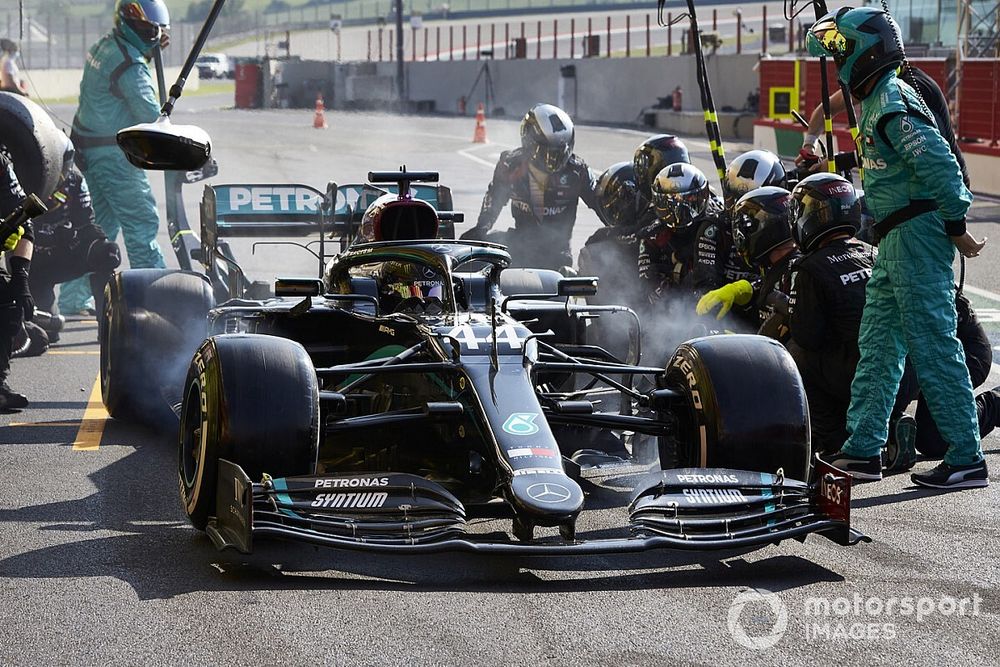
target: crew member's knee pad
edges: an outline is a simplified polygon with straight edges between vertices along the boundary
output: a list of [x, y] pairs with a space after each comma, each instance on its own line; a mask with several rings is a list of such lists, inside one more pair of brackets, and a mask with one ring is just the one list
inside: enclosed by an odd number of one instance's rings
[[121, 263], [121, 255], [119, 247], [116, 243], [109, 241], [106, 239], [96, 239], [91, 243], [87, 253], [87, 264], [90, 271], [98, 273], [109, 273], [118, 267]]

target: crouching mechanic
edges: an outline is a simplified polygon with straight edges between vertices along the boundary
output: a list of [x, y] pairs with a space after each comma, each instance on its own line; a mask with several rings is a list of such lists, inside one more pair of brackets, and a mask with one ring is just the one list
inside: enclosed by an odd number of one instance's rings
[[638, 262], [639, 279], [644, 282], [648, 303], [655, 304], [672, 291], [676, 296], [679, 288], [684, 288], [683, 296], [690, 296], [690, 275], [694, 267], [695, 240], [698, 230], [706, 223], [722, 214], [722, 202], [711, 190], [703, 172], [695, 166], [685, 163], [674, 163], [661, 170], [652, 186], [652, 205], [656, 215], [655, 221], [638, 232], [640, 240]]
[[[55, 285], [90, 274], [89, 282], [100, 313], [103, 297], [104, 287], [121, 260], [118, 246], [108, 240], [101, 228], [97, 226], [87, 183], [74, 162], [74, 147], [67, 138], [64, 154], [61, 180], [56, 190], [46, 203], [49, 212], [34, 220], [35, 250], [29, 285], [38, 309], [52, 314], [55, 300]], [[50, 318], [50, 327], [40, 322], [48, 334], [51, 342], [58, 340], [58, 318]]]
[[698, 315], [707, 315], [718, 305], [717, 319], [722, 319], [734, 305], [750, 307], [757, 313], [759, 324], [758, 333], [786, 343], [788, 339], [788, 303], [791, 290], [791, 266], [800, 255], [791, 235], [788, 219], [792, 194], [782, 187], [768, 186], [749, 191], [738, 200], [732, 211], [733, 240], [736, 250], [746, 263], [760, 274], [753, 278], [738, 280], [711, 291], [702, 296], [696, 307]]
[[[563, 110], [548, 104], [537, 104], [527, 112], [520, 125], [521, 147], [502, 153], [484, 199], [476, 226], [464, 233], [462, 240], [489, 240], [507, 245], [515, 266], [556, 269], [572, 265], [570, 242], [580, 199], [596, 212], [599, 207], [592, 177], [586, 164], [574, 154], [575, 132], [573, 122]], [[501, 211], [509, 200], [514, 221], [513, 229], [504, 233], [490, 233]]]
[[[122, 233], [131, 268], [164, 268], [165, 264], [163, 253], [156, 239], [159, 228], [159, 216], [146, 174], [130, 164], [116, 143], [116, 132], [131, 125], [156, 121], [160, 111], [148, 62], [154, 50], [167, 41], [165, 29], [169, 26], [168, 9], [162, 0], [118, 0], [115, 7], [114, 28], [90, 48], [80, 87], [79, 107], [73, 122], [73, 142], [78, 152], [77, 161], [90, 187], [97, 222], [108, 238], [114, 241]], [[66, 314], [86, 309], [90, 295], [89, 280], [82, 278], [62, 287], [59, 302]]]
[[[0, 261], [0, 410], [19, 409], [28, 406], [27, 397], [12, 390], [7, 383], [15, 336], [21, 331], [22, 321], [31, 321], [34, 314], [34, 305], [28, 285], [28, 280], [33, 248], [31, 223], [29, 221], [0, 240], [3, 249], [6, 253], [10, 269], [9, 274]], [[4, 219], [13, 213], [24, 201], [25, 195], [16, 177], [12, 163], [4, 151], [0, 151], [0, 219]]]
[[865, 7], [829, 13], [812, 25], [807, 38], [811, 54], [832, 56], [838, 67], [838, 77], [861, 102], [859, 147], [864, 169], [863, 182], [875, 225], [880, 251], [868, 284], [859, 341], [861, 355], [851, 392], [847, 440], [842, 450], [827, 457], [828, 462], [856, 478], [873, 480], [882, 478], [880, 449], [888, 434], [888, 422], [908, 353], [935, 424], [949, 446], [942, 463], [931, 471], [911, 475], [914, 484], [935, 488], [952, 489], [988, 486], [988, 470], [982, 453], [973, 390], [956, 331], [957, 323], [953, 267], [956, 246], [965, 257], [976, 257], [985, 245], [966, 231], [965, 217], [972, 200], [954, 155], [937, 130], [930, 112], [913, 88], [898, 78], [895, 69], [905, 60], [897, 27], [883, 11]]
[[[726, 210], [724, 214], [711, 217], [702, 224], [698, 232], [693, 273], [693, 287], [699, 296], [711, 291], [739, 281], [749, 282], [753, 275], [752, 269], [736, 246], [734, 239], [734, 208], [744, 195], [763, 187], [785, 188], [786, 182], [785, 171], [778, 157], [767, 150], [753, 150], [742, 154], [730, 163], [724, 177]], [[735, 312], [741, 316], [741, 322], [733, 323], [742, 328], [743, 324], [756, 330], [758, 315], [754, 307], [746, 309], [737, 308]], [[764, 201], [755, 199], [745, 202], [745, 213], [756, 204]], [[766, 209], [757, 212], [766, 214]]]

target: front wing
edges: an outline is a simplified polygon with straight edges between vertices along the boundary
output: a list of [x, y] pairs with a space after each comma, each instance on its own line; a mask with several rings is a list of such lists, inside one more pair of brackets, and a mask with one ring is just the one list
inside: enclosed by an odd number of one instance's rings
[[221, 459], [219, 463], [216, 516], [210, 520], [207, 531], [217, 549], [233, 548], [250, 554], [255, 537], [283, 538], [342, 549], [411, 554], [455, 551], [546, 556], [627, 553], [658, 549], [713, 550], [763, 546], [816, 533], [844, 546], [871, 539], [850, 527], [850, 477], [816, 459], [815, 483], [810, 485], [778, 475], [723, 469], [682, 469], [652, 473], [640, 485], [628, 509], [630, 537], [555, 542], [519, 541], [466, 532], [464, 506], [442, 486], [419, 476], [397, 473], [373, 473], [362, 475], [324, 475], [271, 479], [254, 484], [237, 464]]

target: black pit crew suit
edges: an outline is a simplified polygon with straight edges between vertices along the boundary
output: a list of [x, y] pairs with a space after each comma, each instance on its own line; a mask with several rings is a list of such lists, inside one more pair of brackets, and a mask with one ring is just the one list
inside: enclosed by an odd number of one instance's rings
[[599, 207], [590, 172], [586, 164], [577, 155], [571, 155], [566, 165], [557, 172], [549, 174], [532, 167], [523, 148], [502, 152], [484, 199], [476, 227], [466, 233], [468, 238], [484, 238], [495, 223], [502, 209], [510, 201], [514, 227], [509, 232], [492, 234], [486, 239], [508, 245], [515, 266], [556, 269], [572, 265], [570, 242], [580, 200], [596, 211]]
[[[980, 386], [987, 378], [992, 367], [993, 352], [989, 337], [964, 293], [958, 292], [956, 296], [957, 324], [957, 336], [962, 345], [973, 388]], [[935, 423], [922, 393], [917, 395], [915, 448], [924, 455], [935, 458], [943, 457], [948, 448]], [[986, 437], [1000, 422], [1000, 387], [978, 394], [975, 398], [980, 437]], [[916, 389], [915, 382], [909, 385]]]
[[858, 337], [865, 300], [865, 289], [877, 255], [875, 248], [854, 238], [835, 239], [799, 259], [793, 266], [792, 291], [789, 301], [790, 350], [797, 363], [808, 397], [814, 451], [827, 453], [838, 451], [847, 439], [846, 420], [855, 370], [859, 360]]
[[704, 214], [687, 227], [679, 229], [661, 228], [658, 233], [641, 238], [639, 245], [638, 268], [639, 277], [645, 284], [649, 302], [655, 302], [670, 289], [692, 286], [695, 265], [696, 243], [701, 230], [713, 223], [721, 227], [718, 222], [723, 211], [722, 201], [713, 193], [710, 197]]
[[[711, 217], [700, 225], [695, 243], [695, 253], [692, 277], [694, 292], [699, 296], [733, 282], [741, 280], [753, 281], [755, 274], [736, 249], [728, 224], [722, 212]], [[753, 300], [745, 306], [734, 305], [731, 312], [736, 316], [736, 320], [729, 321], [741, 329], [745, 326], [755, 331], [758, 326], [759, 311]]]
[[756, 313], [759, 325], [757, 333], [774, 339], [787, 345], [790, 341], [789, 304], [792, 288], [793, 271], [801, 256], [797, 249], [793, 249], [776, 263], [766, 268], [762, 276], [751, 281], [753, 288], [753, 296], [750, 305]]
[[[21, 329], [24, 312], [24, 293], [27, 289], [27, 267], [30, 262], [22, 258], [11, 257], [8, 253], [8, 261], [0, 263], [0, 385], [5, 385], [10, 369], [10, 361], [13, 350], [14, 337]], [[25, 199], [25, 194], [14, 173], [13, 164], [0, 152], [0, 219], [5, 218], [15, 211]], [[27, 221], [22, 225], [24, 229], [22, 240], [32, 241], [33, 237], [31, 222]], [[9, 273], [6, 267], [8, 262], [11, 266]]]
[[47, 202], [49, 212], [34, 220], [35, 248], [29, 285], [37, 306], [40, 310], [52, 312], [55, 300], [54, 286], [90, 273], [90, 282], [97, 306], [100, 311], [105, 286], [115, 268], [120, 265], [120, 252], [117, 244], [109, 241], [101, 228], [96, 224], [89, 189], [81, 172], [74, 166], [67, 175], [60, 187]]

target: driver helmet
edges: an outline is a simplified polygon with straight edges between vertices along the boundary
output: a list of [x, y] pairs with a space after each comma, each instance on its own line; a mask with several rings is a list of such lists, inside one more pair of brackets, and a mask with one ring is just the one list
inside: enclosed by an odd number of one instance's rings
[[690, 164], [678, 162], [663, 168], [656, 177], [652, 186], [652, 202], [658, 221], [657, 230], [664, 227], [674, 230], [688, 228], [695, 224], [706, 212], [711, 194], [707, 179], [701, 170]]
[[118, 0], [115, 9], [115, 29], [126, 41], [145, 54], [160, 43], [161, 35], [170, 26], [169, 11], [163, 0]]
[[654, 180], [664, 167], [679, 162], [690, 163], [690, 158], [688, 150], [683, 142], [674, 135], [660, 134], [651, 137], [642, 143], [636, 150], [633, 157], [633, 164], [636, 178], [636, 182], [641, 197], [645, 200], [649, 199]]
[[636, 218], [636, 205], [637, 189], [635, 172], [632, 162], [619, 162], [610, 167], [598, 178], [595, 190], [600, 206], [601, 217], [606, 224], [619, 230], [632, 226]]
[[784, 188], [787, 183], [785, 170], [778, 156], [768, 150], [756, 149], [744, 153], [736, 157], [729, 165], [725, 174], [725, 191], [727, 208], [732, 207], [742, 196], [755, 189], [767, 186], [772, 186]]
[[816, 249], [823, 240], [837, 233], [848, 233], [853, 236], [860, 229], [861, 215], [861, 204], [853, 185], [842, 176], [830, 173], [819, 173], [810, 176], [799, 182], [792, 192], [792, 200], [789, 212], [792, 236], [803, 252], [807, 253]]
[[856, 97], [862, 97], [860, 92], [871, 79], [903, 63], [905, 58], [898, 26], [892, 18], [883, 11], [874, 7], [849, 8], [845, 7], [835, 12], [830, 12], [815, 22], [807, 33], [807, 48], [813, 56], [832, 56], [838, 68], [838, 79], [847, 86]]
[[[444, 286], [444, 279], [439, 271], [430, 266], [412, 262], [388, 261], [379, 269], [378, 282], [380, 307], [383, 313], [401, 312], [402, 310], [422, 312], [430, 314], [439, 313], [442, 309], [441, 303], [445, 297]], [[432, 312], [428, 311], [428, 305], [432, 306]]]
[[385, 194], [376, 199], [368, 208], [363, 215], [357, 241], [363, 243], [389, 241], [423, 240], [436, 238], [438, 234], [438, 218], [435, 209], [427, 202], [409, 197], [402, 198], [394, 194]]
[[555, 173], [564, 168], [573, 152], [575, 141], [575, 131], [573, 122], [565, 111], [553, 105], [547, 104], [536, 104], [525, 114], [520, 126], [521, 145], [532, 165], [548, 173]]
[[737, 202], [733, 211], [733, 237], [735, 248], [750, 266], [764, 266], [771, 251], [792, 240], [789, 222], [789, 210], [792, 198], [791, 193], [782, 187], [766, 186], [751, 191], [741, 197]]

